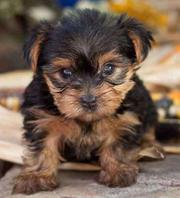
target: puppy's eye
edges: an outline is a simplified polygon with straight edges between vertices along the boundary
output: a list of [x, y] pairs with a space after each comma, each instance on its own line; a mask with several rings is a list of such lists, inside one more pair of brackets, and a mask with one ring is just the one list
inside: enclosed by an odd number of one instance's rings
[[73, 74], [71, 70], [69, 69], [62, 69], [61, 72], [62, 77], [66, 79], [69, 79]]
[[106, 64], [104, 67], [103, 71], [103, 75], [108, 76], [106, 75], [111, 75], [114, 71], [114, 65], [109, 63], [110, 64]]

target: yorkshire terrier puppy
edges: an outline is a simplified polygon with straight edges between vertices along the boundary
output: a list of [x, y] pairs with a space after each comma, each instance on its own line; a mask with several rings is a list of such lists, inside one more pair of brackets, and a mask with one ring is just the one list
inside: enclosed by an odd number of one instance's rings
[[148, 139], [149, 133], [153, 132], [156, 126], [157, 120], [157, 114], [154, 105], [148, 92], [139, 79], [136, 74], [139, 65], [146, 57], [151, 46], [153, 39], [151, 33], [139, 22], [135, 18], [130, 18], [125, 15], [117, 16], [113, 16], [93, 10], [76, 11], [63, 17], [56, 24], [42, 23], [33, 30], [25, 45], [24, 52], [25, 58], [31, 66], [34, 72], [33, 80], [26, 89], [22, 106], [22, 112], [24, 116], [24, 137], [27, 147], [27, 152], [24, 157], [24, 167], [20, 175], [17, 177], [13, 192], [29, 194], [46, 190], [52, 190], [58, 186], [57, 175], [58, 167], [64, 160], [85, 162], [94, 160], [98, 161], [101, 168], [98, 179], [99, 183], [112, 187], [118, 186], [123, 187], [128, 186], [134, 183], [138, 174], [137, 155], [140, 145], [144, 139]]

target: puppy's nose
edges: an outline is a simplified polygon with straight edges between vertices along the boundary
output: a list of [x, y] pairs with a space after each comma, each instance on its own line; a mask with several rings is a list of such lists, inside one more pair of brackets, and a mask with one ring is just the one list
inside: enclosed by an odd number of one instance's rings
[[92, 95], [83, 95], [83, 97], [82, 95], [80, 99], [81, 101], [81, 105], [85, 108], [91, 110], [95, 110], [96, 108], [96, 97]]

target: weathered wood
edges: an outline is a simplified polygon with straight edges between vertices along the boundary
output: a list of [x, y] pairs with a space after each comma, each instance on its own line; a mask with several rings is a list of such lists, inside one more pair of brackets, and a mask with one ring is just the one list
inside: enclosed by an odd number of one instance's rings
[[22, 116], [20, 114], [6, 109], [1, 106], [0, 107], [0, 140], [3, 141], [11, 143], [20, 144], [21, 142], [21, 137], [23, 132], [22, 127]]
[[32, 76], [32, 71], [29, 70], [29, 71], [22, 70], [22, 71], [9, 72], [4, 74], [5, 73], [1, 74], [0, 75], [0, 90], [3, 89], [8, 89], [25, 88], [31, 80]]
[[163, 146], [163, 148], [166, 153], [173, 154], [180, 154], [180, 146]]

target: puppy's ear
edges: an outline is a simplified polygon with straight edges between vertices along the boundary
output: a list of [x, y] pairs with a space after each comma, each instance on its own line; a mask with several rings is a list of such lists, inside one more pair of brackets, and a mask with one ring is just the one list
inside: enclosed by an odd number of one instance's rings
[[37, 69], [38, 61], [42, 46], [46, 41], [47, 39], [48, 33], [52, 30], [52, 26], [46, 22], [42, 22], [34, 28], [31, 33], [29, 37], [25, 43], [23, 50], [24, 50], [24, 57], [27, 62], [31, 67], [34, 73]]
[[126, 14], [122, 14], [124, 15], [121, 15], [118, 21], [118, 26], [126, 32], [129, 37], [132, 41], [136, 55], [136, 60], [137, 64], [141, 63], [146, 57], [147, 56], [152, 44], [152, 43], [154, 40], [152, 36], [152, 33], [143, 26], [145, 25], [142, 24], [134, 18], [129, 17], [128, 18]]

